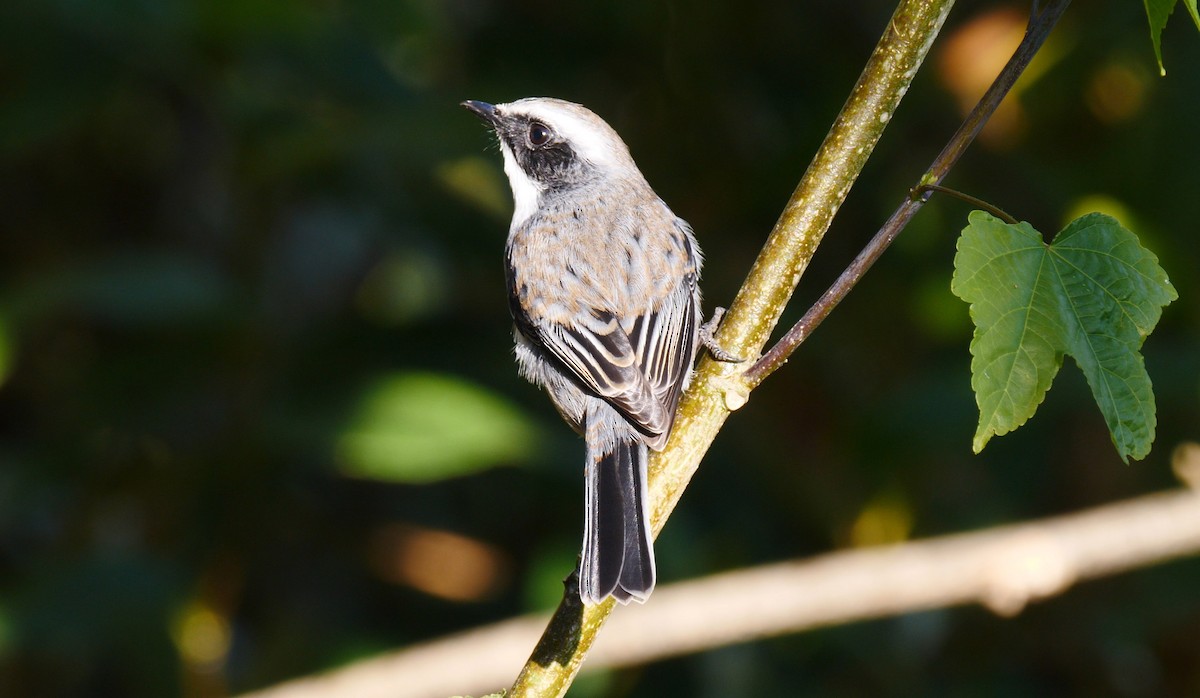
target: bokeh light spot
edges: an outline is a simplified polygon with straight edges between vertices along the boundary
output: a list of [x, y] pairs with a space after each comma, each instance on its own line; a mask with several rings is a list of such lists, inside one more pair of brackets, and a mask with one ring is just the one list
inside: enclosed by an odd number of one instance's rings
[[397, 326], [434, 313], [443, 303], [448, 294], [446, 273], [439, 260], [428, 254], [415, 250], [408, 250], [401, 254], [392, 254], [380, 261], [368, 274], [359, 288], [356, 297], [357, 306], [366, 317], [383, 326]]
[[391, 524], [380, 529], [373, 536], [370, 547], [371, 566], [381, 578], [392, 583], [407, 585], [431, 595], [454, 601], [477, 601], [492, 597], [501, 589], [508, 576], [510, 565], [506, 556], [494, 546], [456, 533], [404, 524]]
[[442, 186], [459, 199], [493, 216], [504, 218], [510, 214], [511, 206], [506, 183], [497, 169], [491, 162], [477, 155], [439, 164], [435, 172], [436, 178]]
[[[1024, 35], [1027, 19], [1025, 13], [1013, 7], [1004, 7], [982, 12], [961, 26], [946, 38], [937, 60], [937, 73], [944, 87], [954, 96], [963, 115], [970, 111], [1005, 66]], [[980, 142], [994, 149], [1010, 149], [1022, 138], [1027, 117], [1017, 97], [1038, 79], [1045, 70], [1057, 60], [1061, 51], [1053, 39], [1042, 48], [1007, 97], [1000, 104], [980, 134]]]
[[1134, 216], [1130, 208], [1117, 198], [1104, 194], [1092, 194], [1075, 199], [1068, 207], [1062, 223], [1064, 227], [1070, 222], [1086, 214], [1096, 212], [1106, 214], [1120, 221], [1125, 227], [1133, 229], [1140, 226], [1134, 226]]
[[1086, 103], [1089, 109], [1099, 121], [1111, 125], [1131, 120], [1139, 114], [1144, 106], [1148, 80], [1145, 74], [1123, 63], [1110, 63], [1098, 69], [1089, 82], [1086, 93]]
[[186, 663], [201, 669], [214, 668], [222, 664], [228, 654], [231, 643], [231, 633], [228, 621], [208, 607], [199, 603], [191, 603], [183, 609], [176, 620], [172, 635], [180, 655]]
[[878, 496], [867, 504], [855, 519], [850, 531], [850, 546], [857, 548], [895, 544], [907, 540], [911, 534], [913, 526], [913, 512], [907, 502], [893, 494]]

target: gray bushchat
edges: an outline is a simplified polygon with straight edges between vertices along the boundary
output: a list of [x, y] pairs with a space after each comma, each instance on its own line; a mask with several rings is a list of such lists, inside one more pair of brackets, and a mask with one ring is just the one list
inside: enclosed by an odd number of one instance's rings
[[586, 439], [584, 531], [578, 589], [583, 602], [597, 604], [611, 595], [622, 603], [649, 598], [656, 578], [646, 490], [648, 449], [662, 450], [668, 440], [680, 394], [690, 378], [700, 332], [700, 251], [688, 224], [676, 216], [648, 185], [619, 135], [593, 112], [577, 104], [551, 98], [528, 98], [501, 105], [469, 100], [461, 103], [496, 131], [515, 204], [505, 255], [506, 282], [515, 330], [516, 356], [522, 376], [546, 390], [563, 418]]

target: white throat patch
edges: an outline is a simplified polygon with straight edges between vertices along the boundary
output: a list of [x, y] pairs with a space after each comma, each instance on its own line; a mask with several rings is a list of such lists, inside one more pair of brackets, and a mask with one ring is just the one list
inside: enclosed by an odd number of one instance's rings
[[504, 161], [504, 170], [508, 178], [513, 195], [514, 203], [514, 211], [509, 231], [515, 230], [531, 216], [535, 213], [538, 208], [542, 187], [521, 169], [507, 144], [501, 141], [501, 149]]
[[[520, 115], [544, 123], [571, 147], [577, 157], [590, 163], [606, 174], [637, 171], [625, 144], [611, 127], [589, 110], [577, 104], [549, 98], [526, 98], [515, 102], [496, 105], [497, 113], [508, 116]], [[510, 183], [514, 199], [514, 212], [510, 230], [514, 230], [529, 219], [538, 209], [540, 198], [546, 187], [522, 170], [508, 144], [501, 139], [501, 148], [504, 159], [504, 169]]]

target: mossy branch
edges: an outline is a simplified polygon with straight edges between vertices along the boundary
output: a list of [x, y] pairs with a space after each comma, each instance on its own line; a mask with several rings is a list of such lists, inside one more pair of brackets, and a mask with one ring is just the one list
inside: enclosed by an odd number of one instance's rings
[[[902, 0], [852, 92], [781, 215], [717, 333], [718, 344], [735, 356], [756, 357], [761, 352], [824, 234], [901, 101], [953, 5], [953, 0]], [[659, 533], [729, 413], [745, 403], [750, 389], [740, 376], [748, 365], [717, 362], [706, 356], [699, 364], [693, 382], [682, 401], [668, 449], [651, 457], [649, 482], [652, 528]], [[568, 580], [563, 598], [533, 653], [511, 689], [510, 696], [559, 697], [566, 692], [615, 603], [611, 599], [596, 606], [580, 604], [574, 574]]]
[[[849, 292], [890, 245], [934, 191], [946, 191], [940, 184], [990, 118], [1039, 50], [1070, 3], [1070, 0], [1050, 0], [1044, 4], [1035, 1], [1026, 32], [1011, 58], [912, 190], [863, 250], [834, 283], [778, 343], [762, 356], [742, 377], [749, 390], [755, 387], [768, 375], [786, 363], [787, 359]], [[1008, 215], [1000, 212], [1002, 219]]]

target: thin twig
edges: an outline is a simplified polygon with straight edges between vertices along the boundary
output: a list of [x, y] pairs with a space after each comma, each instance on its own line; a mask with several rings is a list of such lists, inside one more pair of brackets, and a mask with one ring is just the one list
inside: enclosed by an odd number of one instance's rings
[[[894, 240], [928, 198], [927, 194], [919, 198], [906, 198], [858, 256], [825, 293], [791, 329], [742, 376], [748, 391], [785, 363], [794, 351], [845, 297]], [[1051, 0], [1043, 5], [1035, 3], [1025, 35], [1010, 60], [922, 177], [918, 186], [939, 185], [980, 131], [1028, 65], [1070, 3], [1070, 0]]]
[[[718, 331], [717, 341], [731, 356], [757, 356], [769, 338], [815, 248], [908, 89], [953, 4], [953, 0], [901, 0], [846, 103], [775, 226]], [[731, 411], [744, 402], [739, 365], [701, 359], [691, 385], [682, 399], [667, 448], [651, 457], [648, 482], [651, 526], [655, 534], [662, 529], [703, 457]], [[612, 600], [599, 605], [581, 605], [568, 589], [530, 660], [526, 663], [509, 695], [550, 697], [564, 694], [613, 608]]]

